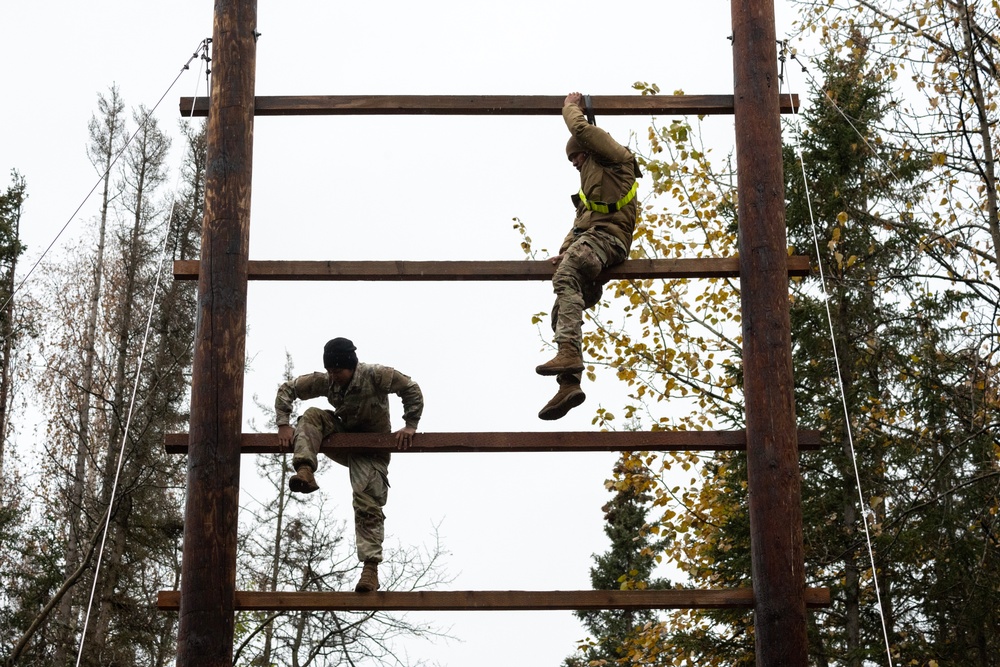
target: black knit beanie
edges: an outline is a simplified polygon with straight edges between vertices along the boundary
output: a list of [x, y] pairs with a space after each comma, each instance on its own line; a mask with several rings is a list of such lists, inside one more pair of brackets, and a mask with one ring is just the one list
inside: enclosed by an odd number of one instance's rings
[[327, 342], [324, 347], [323, 360], [324, 368], [329, 369], [355, 369], [358, 362], [358, 358], [355, 352], [356, 348], [351, 340], [341, 337], [337, 337]]

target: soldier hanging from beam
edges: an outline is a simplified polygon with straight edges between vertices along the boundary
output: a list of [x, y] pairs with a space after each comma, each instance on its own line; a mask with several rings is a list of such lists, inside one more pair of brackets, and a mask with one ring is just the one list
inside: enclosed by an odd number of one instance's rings
[[558, 254], [549, 260], [556, 266], [553, 283], [556, 300], [551, 312], [551, 321], [559, 353], [552, 359], [536, 367], [536, 373], [545, 376], [556, 376], [559, 390], [537, 415], [544, 420], [559, 419], [585, 401], [585, 395], [580, 386], [584, 366], [582, 356], [582, 328], [583, 310], [594, 306], [600, 299], [604, 283], [597, 280], [602, 271], [621, 263], [628, 255], [638, 214], [637, 180], [641, 175], [635, 156], [585, 116], [584, 96], [574, 91], [565, 98], [562, 114], [571, 135], [566, 147], [567, 158], [580, 173], [581, 185], [579, 193], [573, 196], [576, 212], [573, 227], [562, 243]]

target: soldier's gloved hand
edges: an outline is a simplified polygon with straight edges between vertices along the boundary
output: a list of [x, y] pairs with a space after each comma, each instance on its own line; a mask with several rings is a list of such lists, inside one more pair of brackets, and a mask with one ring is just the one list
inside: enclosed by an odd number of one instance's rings
[[280, 451], [284, 451], [291, 445], [294, 434], [294, 430], [292, 426], [286, 424], [278, 426], [278, 442]]

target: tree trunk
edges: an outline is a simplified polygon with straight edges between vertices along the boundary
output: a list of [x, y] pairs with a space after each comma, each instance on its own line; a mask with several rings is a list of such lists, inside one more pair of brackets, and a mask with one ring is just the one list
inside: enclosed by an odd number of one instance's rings
[[[284, 513], [288, 502], [285, 484], [278, 484], [277, 512], [273, 546], [272, 569], [269, 585], [269, 591], [277, 591], [279, 573], [282, 555], [282, 537]], [[271, 655], [273, 636], [273, 623], [269, 623], [265, 629], [265, 643], [262, 655], [262, 662], [267, 665], [271, 664]], [[282, 455], [281, 460], [283, 470], [287, 459], [287, 455]]]
[[[93, 163], [103, 175], [102, 203], [99, 224], [97, 251], [93, 269], [93, 286], [88, 305], [84, 338], [84, 357], [81, 370], [80, 399], [77, 409], [77, 431], [74, 473], [69, 483], [67, 505], [68, 534], [66, 557], [66, 573], [74, 571], [79, 565], [85, 488], [87, 461], [92, 455], [90, 443], [90, 425], [92, 398], [96, 393], [94, 386], [94, 374], [96, 362], [96, 335], [104, 269], [104, 258], [111, 186], [111, 169], [120, 132], [124, 129], [121, 114], [124, 108], [116, 87], [111, 87], [109, 100], [99, 95], [99, 108], [102, 113], [101, 123], [92, 118], [90, 125], [91, 140], [90, 155]], [[72, 611], [75, 596], [71, 593], [63, 597], [56, 615], [56, 621], [64, 630], [64, 638], [69, 639], [75, 638], [78, 619]], [[56, 645], [55, 664], [68, 664], [68, 657], [71, 647], [67, 641], [61, 641]]]
[[967, 2], [955, 3], [964, 41], [964, 51], [970, 61], [970, 67], [967, 68], [968, 74], [965, 79], [975, 102], [976, 117], [978, 121], [978, 137], [982, 143], [982, 158], [976, 162], [985, 186], [984, 191], [987, 223], [993, 244], [993, 253], [994, 265], [1000, 260], [1000, 220], [998, 214], [997, 183], [995, 167], [996, 160], [993, 152], [991, 130], [993, 126], [988, 116], [987, 104], [979, 70], [975, 65], [978, 50], [972, 36], [972, 15]]
[[[88, 630], [86, 641], [95, 657], [104, 654], [113, 609], [111, 603], [120, 578], [125, 539], [128, 534], [132, 502], [127, 495], [139, 473], [134, 466], [119, 466], [119, 458], [128, 458], [137, 465], [141, 465], [142, 458], [124, 456], [138, 439], [129, 438], [126, 431], [133, 385], [139, 378], [128, 376], [129, 367], [137, 364], [138, 351], [132, 349], [135, 329], [144, 325], [145, 320], [135, 321], [136, 306], [144, 291], [140, 276], [146, 257], [144, 240], [152, 207], [149, 203], [150, 194], [162, 179], [162, 165], [169, 143], [159, 131], [152, 119], [140, 108], [136, 115], [136, 122], [143, 123], [126, 158], [125, 178], [132, 190], [128, 193], [132, 203], [132, 221], [121, 251], [123, 272], [118, 286], [116, 328], [113, 332], [115, 354], [113, 379], [109, 388], [111, 399], [111, 417], [108, 430], [108, 455], [105, 460], [101, 507], [118, 506], [111, 516], [108, 542], [112, 548], [105, 551], [101, 572], [97, 573], [98, 581], [96, 601], [98, 612]], [[116, 482], [120, 497], [115, 499]]]

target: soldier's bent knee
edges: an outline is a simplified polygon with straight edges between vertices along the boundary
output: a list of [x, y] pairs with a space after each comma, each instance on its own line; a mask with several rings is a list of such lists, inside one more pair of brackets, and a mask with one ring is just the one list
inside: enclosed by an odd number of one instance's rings
[[308, 423], [317, 424], [321, 423], [325, 416], [325, 411], [319, 408], [313, 407], [308, 407], [299, 419], [299, 421]]

